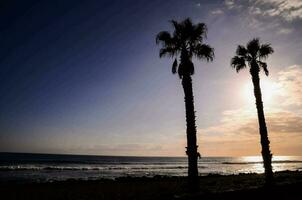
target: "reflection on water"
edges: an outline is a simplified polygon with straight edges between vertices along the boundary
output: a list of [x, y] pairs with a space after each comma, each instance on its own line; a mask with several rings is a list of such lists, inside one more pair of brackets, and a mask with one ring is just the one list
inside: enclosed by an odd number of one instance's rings
[[[297, 156], [273, 156], [272, 161], [273, 172], [279, 171], [290, 170], [296, 170], [300, 168], [296, 166], [302, 166], [302, 164], [301, 157]], [[246, 164], [247, 166], [239, 170], [240, 173], [264, 173], [264, 170], [262, 156], [248, 156], [239, 158], [242, 160], [242, 164]]]
[[[262, 158], [261, 156], [247, 156], [245, 157], [207, 157], [203, 157], [199, 162], [199, 171], [202, 175], [206, 175], [210, 173], [216, 173], [226, 175], [230, 174], [247, 173], [264, 173]], [[302, 156], [274, 156], [272, 161], [273, 170], [274, 172], [279, 171], [290, 170], [294, 171], [295, 170], [302, 170]]]
[[[301, 157], [299, 156], [273, 156], [272, 159], [273, 162], [277, 162], [281, 161], [283, 162], [300, 161]], [[242, 161], [247, 162], [262, 162], [262, 156], [246, 156], [242, 157], [238, 157], [242, 159]]]

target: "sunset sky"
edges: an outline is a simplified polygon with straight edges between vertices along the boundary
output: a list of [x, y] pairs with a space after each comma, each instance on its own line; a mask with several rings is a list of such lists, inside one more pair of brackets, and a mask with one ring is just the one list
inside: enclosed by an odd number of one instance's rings
[[195, 68], [193, 83], [197, 121], [199, 150], [202, 156], [237, 156], [260, 155], [260, 149], [257, 117], [249, 71], [245, 70], [237, 74], [230, 66], [230, 61], [239, 43], [244, 45], [251, 39], [258, 36], [263, 43], [270, 42], [275, 51], [267, 60], [270, 74], [267, 78], [261, 71], [261, 83], [264, 100], [264, 106], [272, 151], [276, 155], [302, 155], [302, 0], [138, 0], [75, 0], [71, 1], [65, 0], [42, 1], [36, 0], [14, 0], [0, 3], [0, 152], [68, 153], [76, 154], [158, 156], [185, 156], [186, 136], [184, 95], [179, 77], [171, 73], [172, 60], [167, 58], [160, 59], [158, 55], [159, 47], [155, 43], [155, 35], [162, 30], [173, 31], [169, 19], [181, 20], [190, 16], [194, 23], [203, 22], [208, 25], [208, 37], [206, 42], [215, 48], [215, 60], [211, 63], [194, 60]]

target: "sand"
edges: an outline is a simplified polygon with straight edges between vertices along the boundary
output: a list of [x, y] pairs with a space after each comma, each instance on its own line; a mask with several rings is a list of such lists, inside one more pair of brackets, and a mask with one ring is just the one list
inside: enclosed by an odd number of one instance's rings
[[153, 178], [135, 178], [127, 177], [114, 180], [101, 179], [92, 181], [76, 180], [60, 181], [49, 183], [26, 183], [8, 182], [0, 184], [1, 199], [9, 200], [12, 199], [47, 199], [51, 200], [60, 199], [69, 200], [104, 199], [108, 200], [127, 199], [142, 199], [146, 200], [153, 199], [201, 199], [205, 200], [210, 199], [290, 199], [298, 199], [302, 198], [302, 172], [294, 171], [296, 172], [284, 171], [275, 173], [275, 185], [268, 188], [264, 186], [263, 174], [245, 174], [224, 176], [220, 175], [211, 175], [200, 177], [200, 190], [196, 193], [191, 193], [187, 190], [185, 177], [167, 177], [157, 176]]

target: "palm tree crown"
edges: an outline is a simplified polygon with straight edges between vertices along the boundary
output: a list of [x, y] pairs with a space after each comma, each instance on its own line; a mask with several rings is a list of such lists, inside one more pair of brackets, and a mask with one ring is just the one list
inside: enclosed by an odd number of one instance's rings
[[177, 57], [174, 61], [172, 67], [172, 74], [178, 73], [179, 77], [182, 78], [184, 74], [194, 75], [194, 66], [192, 62], [192, 58], [193, 56], [199, 59], [204, 59], [207, 61], [212, 61], [214, 57], [214, 52], [213, 48], [208, 45], [203, 43], [203, 39], [207, 37], [207, 28], [205, 24], [201, 23], [193, 24], [190, 18], [188, 18], [183, 21], [179, 22], [172, 20], [171, 21], [175, 31], [171, 34], [166, 31], [159, 32], [156, 38], [156, 43], [163, 45], [159, 52], [160, 57], [167, 56], [172, 58], [180, 55], [180, 63], [178, 66]]
[[267, 68], [267, 64], [262, 60], [266, 59], [270, 54], [272, 54], [274, 51], [270, 44], [268, 43], [264, 44], [260, 44], [259, 39], [255, 38], [253, 39], [247, 43], [246, 47], [242, 46], [243, 45], [238, 45], [236, 52], [236, 56], [233, 57], [231, 61], [231, 66], [236, 69], [237, 72], [247, 67], [246, 63], [247, 61], [250, 68], [251, 73], [259, 73], [262, 68], [267, 76], [268, 76], [269, 72]]

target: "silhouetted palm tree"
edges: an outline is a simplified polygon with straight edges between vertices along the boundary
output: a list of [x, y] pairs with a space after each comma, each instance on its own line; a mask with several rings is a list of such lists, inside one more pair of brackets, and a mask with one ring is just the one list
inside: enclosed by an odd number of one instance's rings
[[259, 127], [261, 139], [262, 153], [263, 160], [265, 171], [266, 183], [271, 183], [273, 176], [271, 161], [272, 159], [272, 155], [270, 151], [269, 141], [263, 108], [262, 96], [261, 92], [260, 83], [259, 73], [261, 69], [262, 69], [268, 77], [269, 72], [267, 68], [267, 63], [263, 62], [268, 56], [274, 52], [274, 51], [270, 44], [260, 44], [259, 39], [255, 38], [247, 43], [246, 47], [239, 45], [236, 51], [236, 56], [233, 57], [231, 61], [231, 66], [238, 72], [243, 69], [247, 67], [246, 63], [248, 63], [252, 80], [254, 87], [254, 94], [256, 101], [256, 105], [258, 117]]
[[189, 167], [188, 168], [189, 185], [193, 187], [198, 187], [198, 171], [197, 160], [200, 155], [197, 150], [198, 146], [197, 146], [195, 118], [194, 104], [191, 75], [194, 75], [194, 65], [191, 58], [203, 59], [207, 61], [212, 61], [214, 56], [214, 49], [208, 45], [203, 43], [204, 38], [206, 38], [207, 28], [204, 23], [193, 24], [190, 18], [188, 18], [181, 22], [170, 20], [174, 28], [174, 32], [171, 34], [166, 31], [159, 32], [156, 38], [156, 43], [161, 45], [162, 47], [159, 54], [160, 57], [166, 56], [174, 58], [175, 57], [172, 67], [172, 74], [178, 73], [179, 77], [182, 81], [182, 85], [184, 90], [186, 115], [187, 133], [187, 147], [186, 153], [188, 156]]

